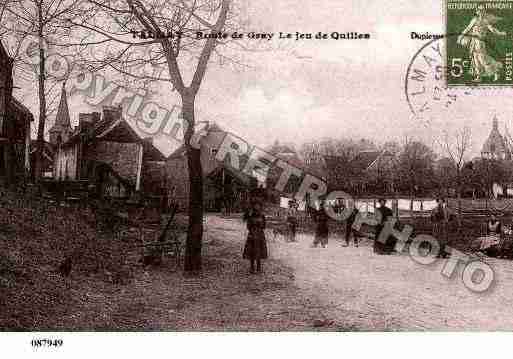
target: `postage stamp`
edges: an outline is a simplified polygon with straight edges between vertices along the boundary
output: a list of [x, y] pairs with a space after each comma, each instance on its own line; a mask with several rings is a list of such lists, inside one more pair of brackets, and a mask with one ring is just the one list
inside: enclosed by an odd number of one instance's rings
[[446, 34], [456, 35], [446, 37], [446, 65], [450, 70], [447, 77], [447, 86], [509, 86], [513, 85], [513, 0], [480, 1], [458, 0], [446, 0], [445, 4], [446, 24]]

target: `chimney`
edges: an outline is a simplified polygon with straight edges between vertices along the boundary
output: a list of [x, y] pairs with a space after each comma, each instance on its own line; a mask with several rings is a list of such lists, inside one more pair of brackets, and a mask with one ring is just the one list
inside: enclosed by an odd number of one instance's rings
[[90, 113], [79, 113], [79, 130], [80, 132], [84, 132], [91, 128], [94, 124], [100, 120], [100, 113], [98, 112], [94, 112]]

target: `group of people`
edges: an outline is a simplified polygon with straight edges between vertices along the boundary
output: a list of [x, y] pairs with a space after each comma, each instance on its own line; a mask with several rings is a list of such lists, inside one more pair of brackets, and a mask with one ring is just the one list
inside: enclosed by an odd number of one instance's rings
[[[265, 235], [266, 221], [263, 209], [263, 200], [257, 196], [253, 196], [250, 201], [250, 207], [244, 211], [243, 218], [246, 224], [248, 232], [246, 241], [243, 252], [243, 258], [250, 261], [250, 273], [262, 273], [262, 260], [269, 258]], [[329, 218], [325, 206], [325, 202], [321, 201], [318, 209], [312, 209], [311, 215], [316, 225], [312, 247], [316, 247], [327, 248], [329, 235]], [[295, 241], [298, 223], [297, 219], [293, 212], [297, 209], [293, 202], [288, 204], [290, 209], [286, 220], [287, 226], [287, 233], [286, 240], [290, 242]], [[352, 227], [355, 220], [358, 214], [358, 210], [355, 207], [346, 221], [345, 242], [345, 246], [349, 246], [352, 235], [356, 247], [358, 247], [358, 236]], [[385, 221], [393, 215], [392, 210], [385, 205], [385, 200], [380, 200], [380, 206], [377, 210], [381, 212], [381, 220], [378, 226], [378, 235], [381, 230]], [[392, 252], [393, 246], [389, 243], [382, 244], [375, 240], [374, 252], [381, 254], [387, 254]]]
[[[250, 273], [257, 273], [262, 271], [262, 260], [268, 257], [265, 235], [266, 220], [263, 210], [263, 201], [257, 197], [250, 200], [251, 206], [244, 213], [243, 218], [247, 225], [248, 233], [243, 254], [243, 258], [250, 260]], [[445, 258], [448, 254], [446, 250], [449, 233], [449, 223], [453, 218], [444, 198], [438, 198], [436, 207], [431, 211], [432, 234], [438, 241], [440, 248], [438, 256]], [[386, 199], [380, 198], [377, 210], [380, 215], [375, 217], [378, 221], [375, 227], [375, 238], [373, 246], [374, 253], [382, 255], [392, 254], [397, 240], [391, 235], [384, 241], [378, 240], [386, 222], [394, 216], [392, 209], [386, 206]], [[315, 232], [312, 247], [318, 247], [327, 248], [329, 235], [329, 217], [325, 208], [326, 204], [322, 200], [319, 207], [311, 210], [311, 216], [315, 223]], [[478, 238], [477, 243], [473, 245], [479, 250], [491, 255], [496, 251], [503, 231], [501, 223], [493, 214], [487, 223], [487, 231], [486, 236]], [[358, 208], [354, 208], [345, 221], [345, 247], [349, 246], [352, 236], [355, 247], [358, 247], [358, 241], [359, 233], [355, 231], [353, 225], [359, 213]], [[294, 214], [294, 204], [289, 204], [290, 210], [286, 220], [288, 230], [287, 241], [295, 241], [298, 224], [297, 218]]]
[[[246, 224], [248, 233], [243, 252], [243, 258], [250, 261], [250, 273], [262, 273], [262, 260], [269, 258], [265, 235], [266, 221], [263, 209], [263, 200], [258, 196], [250, 196], [250, 207], [245, 210], [243, 215], [243, 219]], [[312, 214], [317, 224], [315, 237], [313, 246], [321, 245], [323, 248], [327, 248], [329, 231], [328, 226], [328, 222], [329, 218], [321, 203], [321, 207]], [[288, 229], [286, 239], [290, 242], [295, 241], [296, 234], [298, 223], [293, 211], [297, 210], [297, 202], [291, 201], [289, 205], [290, 210], [286, 220]]]

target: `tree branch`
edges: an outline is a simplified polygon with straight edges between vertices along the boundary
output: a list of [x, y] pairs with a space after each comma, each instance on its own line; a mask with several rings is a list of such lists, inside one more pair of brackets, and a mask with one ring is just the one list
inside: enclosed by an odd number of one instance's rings
[[[212, 37], [207, 39], [206, 43], [203, 48], [190, 86], [191, 92], [195, 95], [198, 91], [207, 69], [208, 62], [218, 40]], [[231, 0], [222, 0], [222, 5], [218, 19], [214, 27], [213, 28], [213, 32], [221, 31], [225, 24], [226, 19], [230, 4]]]

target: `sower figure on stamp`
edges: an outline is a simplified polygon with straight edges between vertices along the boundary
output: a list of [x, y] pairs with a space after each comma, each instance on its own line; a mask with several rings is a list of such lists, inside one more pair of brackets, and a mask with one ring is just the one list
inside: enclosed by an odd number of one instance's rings
[[474, 77], [473, 81], [480, 82], [482, 77], [493, 77], [493, 81], [498, 81], [500, 76], [500, 72], [503, 68], [503, 64], [492, 57], [489, 53], [485, 40], [488, 33], [506, 37], [507, 33], [496, 29], [493, 25], [499, 18], [491, 14], [487, 14], [484, 5], [479, 5], [476, 11], [476, 15], [469, 24], [463, 31], [457, 40], [458, 44], [467, 47], [469, 51], [471, 62], [471, 69]]
[[328, 222], [329, 218], [325, 210], [325, 204], [322, 199], [319, 204], [319, 209], [313, 212], [313, 218], [316, 224], [316, 230], [313, 245], [313, 247], [317, 247], [319, 243], [323, 248], [327, 248], [328, 243], [329, 231]]
[[384, 227], [384, 223], [390, 218], [393, 217], [393, 211], [386, 206], [386, 199], [380, 197], [379, 202], [379, 208], [377, 208], [378, 214], [378, 219], [379, 221], [377, 226], [376, 235], [373, 248], [374, 253], [379, 254], [392, 254], [394, 246], [393, 240], [392, 242], [389, 237], [384, 244], [378, 240], [382, 231]]
[[243, 253], [243, 258], [250, 260], [250, 273], [255, 273], [255, 261], [256, 263], [256, 271], [261, 273], [262, 269], [261, 260], [268, 258], [267, 248], [264, 230], [266, 226], [266, 220], [263, 211], [263, 206], [261, 200], [257, 199], [252, 200], [250, 208], [245, 212], [243, 218], [246, 222], [248, 231], [247, 238]]

